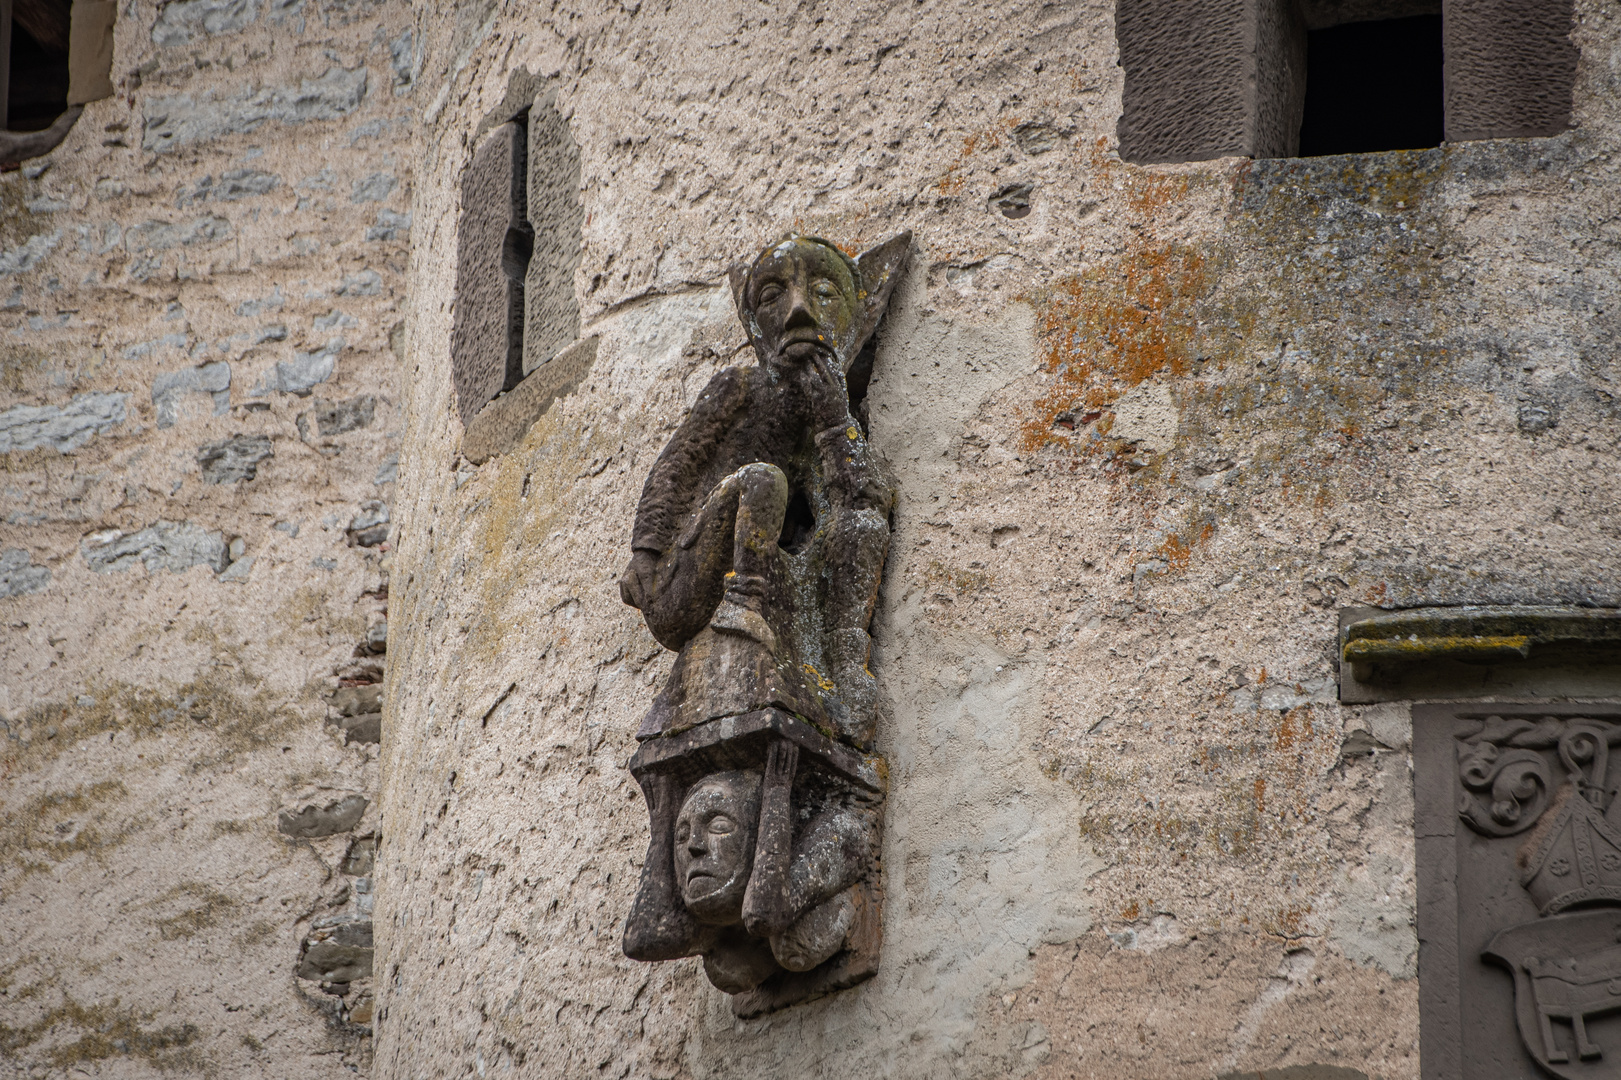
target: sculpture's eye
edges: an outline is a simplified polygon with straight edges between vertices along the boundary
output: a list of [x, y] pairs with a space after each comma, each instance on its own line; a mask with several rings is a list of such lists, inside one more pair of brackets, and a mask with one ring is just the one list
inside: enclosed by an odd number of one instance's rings
[[782, 294], [784, 290], [781, 286], [775, 283], [769, 283], [761, 287], [758, 299], [758, 303], [767, 304], [774, 303]]
[[735, 830], [736, 826], [735, 822], [725, 815], [719, 814], [710, 820], [708, 829], [712, 834], [721, 835], [728, 834]]
[[824, 279], [815, 285], [814, 290], [817, 297], [825, 303], [836, 299], [840, 296], [837, 286], [830, 281]]
[[675, 839], [678, 844], [683, 844], [690, 838], [690, 826], [687, 822], [683, 821], [677, 824], [674, 835]]

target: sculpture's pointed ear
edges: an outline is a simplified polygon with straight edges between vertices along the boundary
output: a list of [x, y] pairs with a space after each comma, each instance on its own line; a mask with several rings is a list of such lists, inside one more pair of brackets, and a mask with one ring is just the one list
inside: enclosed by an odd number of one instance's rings
[[912, 237], [910, 231], [905, 231], [862, 254], [857, 260], [865, 296], [858, 339], [855, 348], [858, 352], [875, 330], [884, 313], [895, 286], [904, 270], [910, 251]]
[[732, 290], [736, 307], [741, 320], [752, 338], [752, 322], [746, 306], [746, 295], [750, 272], [747, 264], [739, 262], [732, 265], [728, 271], [728, 277]]

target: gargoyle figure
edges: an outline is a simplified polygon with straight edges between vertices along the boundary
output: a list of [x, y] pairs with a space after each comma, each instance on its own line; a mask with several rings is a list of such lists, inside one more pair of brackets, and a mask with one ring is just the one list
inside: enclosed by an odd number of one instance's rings
[[792, 236], [765, 250], [750, 267], [732, 270], [732, 288], [758, 363], [726, 368], [713, 378], [663, 451], [645, 482], [632, 538], [633, 558], [619, 582], [624, 601], [640, 609], [656, 639], [681, 653], [669, 684], [645, 719], [638, 737], [649, 738], [759, 707], [782, 706], [860, 747], [871, 745], [877, 686], [868, 668], [870, 623], [887, 546], [893, 493], [852, 410], [846, 376], [884, 312], [911, 238], [904, 233], [854, 261], [823, 239]]
[[637, 731], [642, 745], [629, 765], [649, 800], [651, 840], [624, 939], [625, 955], [650, 962], [702, 954], [706, 973], [746, 1017], [856, 983], [876, 971], [879, 933], [877, 864], [883, 764], [869, 755], [876, 725], [877, 682], [869, 668], [870, 625], [888, 544], [893, 490], [871, 450], [848, 387], [852, 370], [885, 310], [911, 239], [904, 233], [855, 260], [820, 238], [789, 236], [731, 274], [734, 296], [758, 362], [718, 372], [663, 450], [645, 483], [632, 538], [633, 556], [619, 583], [624, 601], [640, 609], [656, 639], [678, 653], [671, 674]]

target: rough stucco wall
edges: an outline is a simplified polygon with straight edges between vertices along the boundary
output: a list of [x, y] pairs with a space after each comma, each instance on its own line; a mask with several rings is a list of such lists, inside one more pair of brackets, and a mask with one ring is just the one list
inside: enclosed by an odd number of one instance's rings
[[[1189, 1077], [1318, 1063], [1391, 1078], [1418, 1076], [1408, 710], [1336, 705], [1331, 660], [1337, 608], [1347, 603], [1616, 602], [1615, 289], [1615, 99], [1621, 23], [1592, 1], [1578, 6], [1577, 130], [1561, 137], [1359, 158], [1138, 168], [1117, 161], [1113, 5], [889, 8], [625, 7], [608, 15], [466, 8], [427, 31], [424, 158], [415, 193], [422, 237], [451, 237], [471, 132], [522, 63], [551, 78], [579, 149], [587, 226], [578, 274], [583, 331], [603, 335], [596, 365], [514, 449], [476, 469], [460, 462], [445, 353], [454, 255], [430, 240], [417, 249], [387, 726], [379, 910], [379, 1072], [629, 1076], [847, 1075]], [[689, 963], [633, 965], [617, 949], [645, 840], [646, 812], [623, 767], [636, 721], [669, 663], [615, 589], [642, 477], [684, 408], [740, 343], [720, 271], [794, 225], [860, 247], [909, 226], [920, 250], [886, 329], [872, 388], [874, 440], [901, 480], [876, 656], [887, 705], [879, 742], [895, 765], [886, 826], [884, 968], [864, 987], [745, 1025]], [[1032, 184], [1028, 216], [1004, 218], [991, 198], [1011, 183]]]
[[373, 827], [375, 810], [340, 835], [299, 841], [278, 831], [278, 813], [378, 789], [377, 746], [345, 743], [328, 722], [327, 691], [384, 658], [354, 656], [386, 611], [383, 546], [351, 546], [346, 531], [368, 501], [390, 502], [402, 415], [391, 332], [402, 320], [411, 185], [410, 122], [416, 37], [404, 5], [312, 0], [260, 3], [123, 3], [115, 30], [115, 98], [90, 104], [62, 147], [0, 178], [0, 551], [0, 643], [0, 1073], [38, 1075], [347, 1076], [370, 1060], [358, 984], [344, 1002], [293, 976], [302, 941], [318, 919], [362, 914], [369, 882], [338, 867], [352, 837]]

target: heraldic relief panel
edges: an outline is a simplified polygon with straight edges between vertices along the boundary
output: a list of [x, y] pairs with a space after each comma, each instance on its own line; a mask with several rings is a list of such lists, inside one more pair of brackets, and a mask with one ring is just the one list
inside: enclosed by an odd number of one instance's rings
[[645, 483], [634, 524], [631, 562], [619, 582], [625, 602], [640, 609], [654, 638], [676, 653], [669, 679], [643, 718], [629, 768], [643, 789], [650, 814], [650, 839], [639, 888], [626, 924], [622, 948], [631, 959], [654, 962], [700, 955], [710, 982], [730, 995], [737, 1016], [754, 1016], [855, 984], [877, 971], [880, 937], [879, 851], [885, 767], [874, 751], [878, 684], [871, 670], [869, 629], [889, 540], [893, 487], [867, 442], [865, 392], [874, 353], [871, 342], [911, 246], [904, 233], [854, 259], [823, 239], [790, 235], [731, 272], [731, 286], [755, 362], [725, 368], [715, 375], [665, 446]]
[[1418, 842], [1422, 1071], [1426, 1078], [1621, 1078], [1621, 797], [1621, 706], [1418, 706], [1414, 711]]

